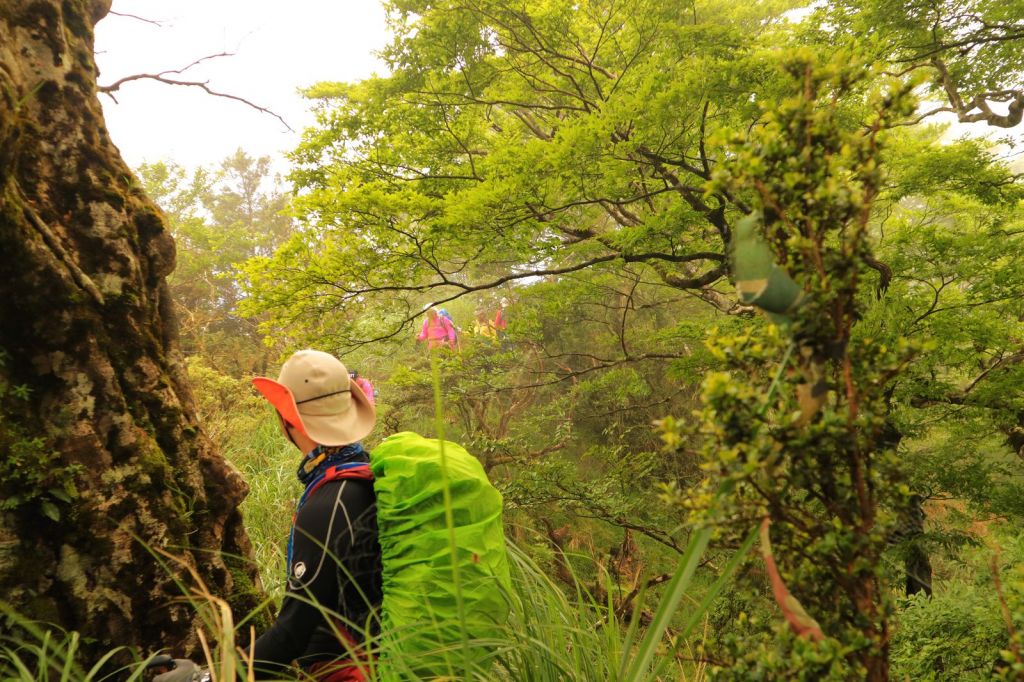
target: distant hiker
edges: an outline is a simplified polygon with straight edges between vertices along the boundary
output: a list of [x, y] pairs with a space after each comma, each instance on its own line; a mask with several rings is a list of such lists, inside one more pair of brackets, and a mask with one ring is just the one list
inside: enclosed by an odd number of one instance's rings
[[493, 324], [494, 327], [497, 331], [499, 337], [504, 338], [507, 323], [505, 318], [504, 309], [508, 306], [509, 302], [508, 299], [504, 297], [500, 299], [500, 304], [498, 309], [496, 312]]
[[369, 380], [365, 377], [360, 375], [357, 370], [351, 369], [349, 373], [351, 380], [355, 383], [362, 389], [363, 393], [370, 403], [371, 405], [375, 405], [375, 401], [378, 393]]
[[440, 348], [447, 345], [453, 350], [457, 350], [457, 334], [454, 326], [448, 318], [440, 315], [438, 309], [431, 306], [427, 311], [421, 331], [417, 337], [417, 341], [426, 341], [430, 349]]
[[500, 342], [502, 351], [506, 351], [509, 347], [508, 336], [506, 331], [507, 327], [507, 322], [505, 316], [505, 309], [509, 304], [509, 300], [503, 296], [500, 300], [500, 305], [496, 312], [492, 325], [496, 331], [497, 338]]
[[[287, 548], [287, 590], [276, 622], [257, 639], [253, 650], [257, 678], [290, 676], [286, 668], [295, 661], [309, 677], [326, 682], [363, 682], [366, 678], [359, 665], [360, 651], [365, 636], [379, 632], [379, 608], [382, 599], [381, 548], [378, 542], [377, 509], [369, 456], [360, 443], [375, 427], [375, 411], [371, 401], [340, 360], [325, 352], [301, 349], [283, 364], [277, 381], [259, 376], [252, 384], [275, 408], [283, 434], [303, 454], [296, 476], [306, 488], [297, 505]], [[344, 623], [358, 625], [348, 629]]]
[[483, 309], [478, 309], [475, 313], [475, 318], [472, 330], [474, 335], [492, 340], [497, 339], [497, 334], [492, 321], [489, 317], [487, 311]]
[[448, 311], [444, 308], [439, 308], [437, 312], [439, 316], [447, 320], [450, 324], [456, 335], [454, 348], [458, 348], [460, 343], [459, 336], [462, 330], [458, 326]]

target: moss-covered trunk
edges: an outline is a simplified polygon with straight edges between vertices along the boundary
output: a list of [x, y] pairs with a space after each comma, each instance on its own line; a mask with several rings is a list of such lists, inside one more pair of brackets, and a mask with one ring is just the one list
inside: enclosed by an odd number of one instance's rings
[[184, 568], [165, 569], [146, 546], [183, 555], [216, 594], [236, 597], [253, 588], [256, 572], [225, 560], [225, 555], [251, 556], [238, 508], [247, 488], [199, 428], [179, 354], [165, 278], [175, 265], [175, 248], [161, 213], [139, 188], [106, 131], [96, 90], [92, 27], [109, 9], [109, 0], [0, 0], [0, 309], [0, 597], [26, 615], [78, 630], [105, 645], [173, 646], [187, 654], [194, 644], [193, 611], [181, 603], [176, 578], [189, 582]]

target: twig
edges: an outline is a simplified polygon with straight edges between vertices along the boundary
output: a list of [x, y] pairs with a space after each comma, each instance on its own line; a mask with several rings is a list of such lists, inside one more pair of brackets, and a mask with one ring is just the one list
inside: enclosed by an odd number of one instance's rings
[[660, 574], [649, 579], [642, 585], [636, 587], [622, 599], [621, 603], [616, 607], [615, 612], [617, 617], [622, 618], [630, 607], [633, 601], [639, 594], [643, 590], [659, 585], [668, 581], [673, 577], [671, 574]]
[[97, 91], [106, 94], [116, 101], [112, 93], [118, 91], [123, 84], [133, 81], [147, 79], [170, 85], [190, 86], [200, 88], [212, 96], [226, 98], [240, 102], [258, 111], [272, 116], [278, 119], [290, 132], [295, 132], [284, 118], [275, 112], [242, 97], [214, 90], [209, 87], [209, 81], [188, 81], [166, 78], [166, 74], [180, 74], [201, 63], [211, 59], [228, 56], [234, 56], [234, 53], [219, 53], [200, 58], [179, 69], [165, 70], [154, 74], [147, 73], [135, 74], [121, 78], [108, 85], [97, 85]]
[[144, 18], [136, 15], [114, 11], [115, 10], [110, 10], [108, 14], [122, 17], [129, 18], [162, 27], [163, 25], [161, 22], [149, 19]]
[[122, 78], [107, 86], [98, 85], [97, 88], [99, 92], [109, 93], [118, 90], [123, 83], [146, 78], [160, 78], [170, 74], [182, 74], [193, 67], [210, 60], [222, 57], [226, 57], [235, 56], [235, 53], [222, 52], [205, 56], [197, 59], [185, 66], [179, 69], [170, 69], [159, 72], [156, 74], [138, 74]]

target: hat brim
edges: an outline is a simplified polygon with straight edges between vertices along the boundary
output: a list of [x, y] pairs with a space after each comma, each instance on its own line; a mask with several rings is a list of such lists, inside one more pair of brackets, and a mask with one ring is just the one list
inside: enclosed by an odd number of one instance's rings
[[257, 377], [252, 380], [252, 384], [277, 411], [287, 424], [297, 429], [309, 437], [298, 410], [294, 396], [288, 388], [275, 380], [264, 377]]

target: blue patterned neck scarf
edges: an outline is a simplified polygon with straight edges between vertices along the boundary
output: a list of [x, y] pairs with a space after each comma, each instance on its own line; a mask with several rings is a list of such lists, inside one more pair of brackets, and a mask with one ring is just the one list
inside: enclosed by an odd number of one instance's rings
[[369, 458], [361, 443], [355, 443], [350, 445], [340, 446], [327, 446], [319, 445], [304, 457], [297, 471], [297, 478], [306, 488], [331, 466], [348, 462], [368, 462]]

